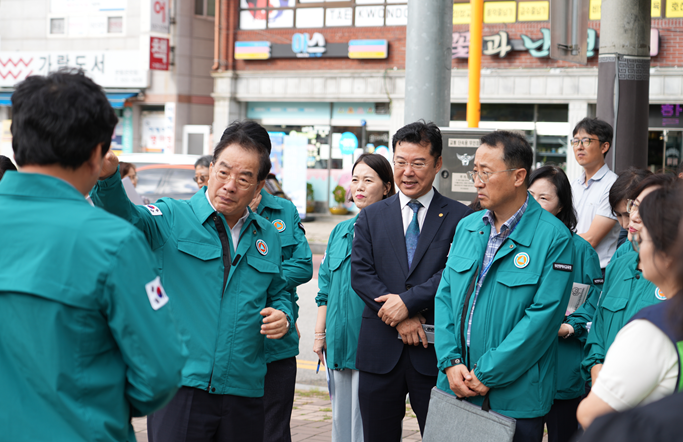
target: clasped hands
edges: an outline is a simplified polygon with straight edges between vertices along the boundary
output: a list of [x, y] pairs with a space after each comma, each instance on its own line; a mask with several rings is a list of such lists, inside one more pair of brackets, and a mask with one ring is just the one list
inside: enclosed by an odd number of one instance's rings
[[476, 395], [484, 396], [489, 392], [490, 388], [481, 383], [474, 373], [474, 369], [470, 372], [464, 364], [460, 364], [455, 366], [450, 367], [445, 370], [451, 390], [460, 398], [478, 396]]
[[399, 295], [393, 294], [387, 294], [374, 299], [376, 302], [385, 303], [378, 312], [380, 319], [388, 325], [396, 328], [402, 339], [404, 344], [412, 345], [416, 346], [422, 344], [424, 348], [428, 348], [428, 342], [426, 334], [421, 326], [427, 321], [420, 313], [409, 319], [409, 312]]

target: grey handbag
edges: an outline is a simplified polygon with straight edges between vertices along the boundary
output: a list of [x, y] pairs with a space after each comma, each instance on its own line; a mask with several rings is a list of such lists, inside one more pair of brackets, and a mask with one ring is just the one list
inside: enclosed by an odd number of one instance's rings
[[422, 442], [442, 442], [446, 441], [467, 442], [511, 442], [515, 433], [516, 423], [515, 419], [507, 417], [495, 412], [490, 411], [488, 394], [485, 398], [481, 408], [435, 387], [431, 391], [429, 407]]

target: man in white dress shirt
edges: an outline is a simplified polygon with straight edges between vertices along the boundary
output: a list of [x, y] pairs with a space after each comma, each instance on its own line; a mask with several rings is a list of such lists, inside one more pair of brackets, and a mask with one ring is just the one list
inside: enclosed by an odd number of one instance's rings
[[607, 167], [604, 159], [611, 146], [613, 135], [613, 129], [609, 124], [597, 118], [584, 118], [574, 127], [573, 138], [571, 142], [577, 162], [584, 168], [580, 177], [571, 183], [574, 207], [577, 213], [577, 223], [576, 232], [593, 246], [599, 256], [601, 268], [605, 269], [616, 249], [620, 230], [620, 226], [612, 212], [609, 202], [609, 192], [618, 176]]

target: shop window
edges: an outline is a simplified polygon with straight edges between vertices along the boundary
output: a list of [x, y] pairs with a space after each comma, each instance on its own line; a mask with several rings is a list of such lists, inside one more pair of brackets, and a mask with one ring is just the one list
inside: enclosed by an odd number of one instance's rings
[[489, 103], [481, 104], [481, 121], [534, 121], [534, 104], [517, 104], [507, 103], [503, 104]]
[[538, 104], [537, 122], [568, 122], [568, 105], [564, 104]]
[[51, 18], [50, 21], [50, 34], [53, 35], [61, 35], [65, 34], [65, 18]]

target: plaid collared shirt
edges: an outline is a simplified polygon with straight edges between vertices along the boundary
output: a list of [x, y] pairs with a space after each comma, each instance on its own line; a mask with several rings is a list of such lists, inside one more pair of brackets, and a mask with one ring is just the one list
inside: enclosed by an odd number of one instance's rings
[[470, 346], [470, 336], [472, 320], [477, 299], [479, 292], [493, 260], [497, 252], [500, 247], [515, 229], [518, 223], [527, 209], [529, 196], [527, 193], [527, 198], [524, 203], [517, 212], [502, 225], [500, 233], [496, 231], [495, 220], [492, 212], [488, 209], [483, 217], [484, 224], [491, 226], [491, 230], [485, 253], [481, 271], [478, 278], [473, 303], [468, 322], [467, 337], [467, 345]]

